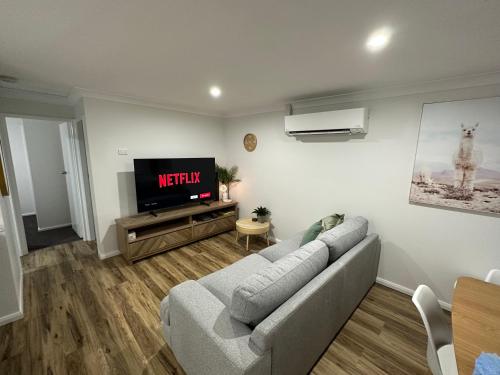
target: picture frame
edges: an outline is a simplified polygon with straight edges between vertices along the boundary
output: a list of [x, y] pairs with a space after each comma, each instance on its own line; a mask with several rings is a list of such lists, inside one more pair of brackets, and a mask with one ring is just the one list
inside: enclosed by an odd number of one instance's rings
[[430, 103], [423, 105], [409, 199], [410, 203], [421, 204], [494, 214], [500, 214], [500, 97]]

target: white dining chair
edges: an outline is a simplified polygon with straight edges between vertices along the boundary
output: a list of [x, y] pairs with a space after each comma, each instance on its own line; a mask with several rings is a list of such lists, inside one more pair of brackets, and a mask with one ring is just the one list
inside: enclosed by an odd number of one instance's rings
[[491, 270], [490, 270], [485, 279], [486, 282], [493, 283], [499, 285], [500, 285], [500, 270], [498, 269], [493, 269]]
[[458, 375], [458, 371], [455, 356], [454, 347], [452, 343], [452, 335], [451, 328], [446, 319], [445, 315], [440, 306], [437, 297], [429, 287], [425, 285], [420, 285], [413, 295], [412, 300], [420, 314], [427, 332], [428, 337], [427, 354], [428, 365], [434, 375]]

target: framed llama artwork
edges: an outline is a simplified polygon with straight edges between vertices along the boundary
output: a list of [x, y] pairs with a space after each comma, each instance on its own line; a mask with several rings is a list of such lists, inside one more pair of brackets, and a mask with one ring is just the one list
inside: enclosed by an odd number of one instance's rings
[[491, 98], [424, 104], [423, 109], [410, 192], [410, 203], [431, 205], [496, 214], [500, 214], [500, 97]]

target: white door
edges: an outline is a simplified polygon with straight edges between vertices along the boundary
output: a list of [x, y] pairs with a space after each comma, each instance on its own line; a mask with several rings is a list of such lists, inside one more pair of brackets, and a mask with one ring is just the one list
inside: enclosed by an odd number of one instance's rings
[[64, 165], [64, 170], [60, 172], [63, 173], [65, 177], [67, 187], [71, 219], [72, 227], [79, 237], [84, 237], [82, 211], [77, 171], [72, 133], [72, 128], [71, 123], [64, 122], [59, 125]]

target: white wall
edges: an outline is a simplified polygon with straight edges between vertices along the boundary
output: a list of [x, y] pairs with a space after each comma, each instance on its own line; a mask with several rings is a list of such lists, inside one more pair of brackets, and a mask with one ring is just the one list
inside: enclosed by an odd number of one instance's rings
[[[224, 153], [223, 128], [220, 119], [135, 105], [92, 98], [84, 98], [85, 133], [90, 171], [90, 181], [98, 251], [101, 258], [116, 255], [118, 249], [114, 219], [136, 213], [136, 206], [133, 164], [133, 158], [204, 157], [214, 157], [220, 162], [224, 163]], [[117, 148], [128, 148], [128, 155], [118, 155]]]
[[65, 176], [60, 173], [65, 170], [64, 165], [59, 128], [60, 121], [47, 121], [43, 120], [23, 119], [29, 160], [34, 189], [35, 202], [38, 225], [39, 229], [47, 229], [71, 225], [71, 220], [66, 182]]
[[[320, 137], [314, 141], [302, 142], [284, 135], [283, 113], [272, 113], [229, 119], [225, 123], [227, 160], [240, 167], [241, 183], [232, 188], [232, 194], [240, 202], [241, 216], [248, 216], [253, 208], [260, 204], [271, 209], [275, 237], [284, 239], [322, 217], [334, 212], [365, 216], [370, 222], [370, 231], [378, 233], [383, 241], [379, 277], [407, 288], [415, 289], [418, 284], [425, 283], [432, 287], [443, 301], [450, 302], [454, 280], [462, 274], [483, 278], [489, 268], [500, 268], [500, 218], [496, 217], [409, 204], [408, 199], [421, 113], [423, 103], [494, 96], [500, 95], [500, 86], [492, 86], [404, 96], [398, 98], [349, 102], [344, 97], [329, 108], [349, 108], [365, 106], [370, 110], [369, 133], [363, 140], [340, 136]], [[255, 133], [258, 139], [257, 149], [251, 153], [245, 151], [242, 143], [244, 135], [249, 132]]]
[[33, 185], [28, 157], [27, 148], [23, 123], [23, 120], [19, 118], [7, 118], [6, 121], [13, 162], [17, 188], [19, 196], [21, 212], [22, 215], [31, 215], [36, 213]]
[[12, 203], [10, 195], [5, 197], [0, 197], [0, 325], [6, 324], [15, 320], [22, 318], [23, 314], [22, 280], [23, 274], [20, 259], [16, 249], [13, 227], [13, 222], [14, 218], [9, 214], [12, 212]]

